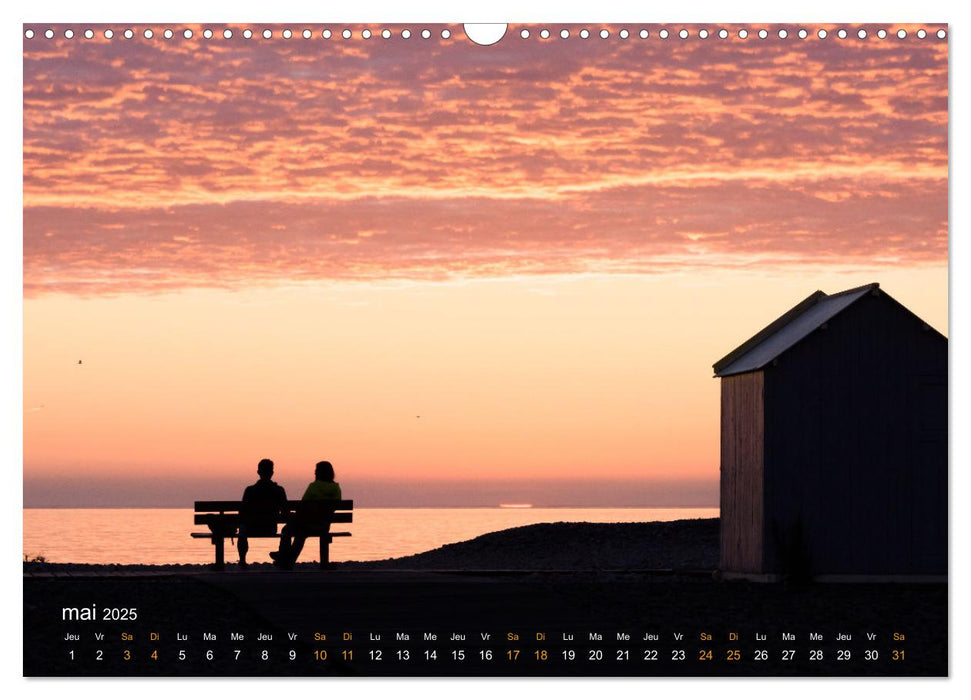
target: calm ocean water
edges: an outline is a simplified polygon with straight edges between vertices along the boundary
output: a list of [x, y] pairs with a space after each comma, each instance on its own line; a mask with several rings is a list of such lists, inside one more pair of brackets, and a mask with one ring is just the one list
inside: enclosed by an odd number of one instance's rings
[[[173, 563], [207, 563], [212, 561], [214, 547], [206, 540], [190, 539], [189, 532], [205, 530], [193, 525], [193, 511], [188, 509], [23, 509], [23, 550], [26, 556], [44, 556], [49, 562], [70, 563], [164, 564]], [[489, 508], [366, 509], [354, 510], [354, 523], [346, 527], [354, 536], [336, 540], [331, 551], [332, 561], [373, 560], [410, 555], [499, 530], [530, 524], [556, 522], [639, 522], [718, 517], [718, 508], [606, 509], [531, 508], [527, 509]], [[277, 548], [274, 539], [251, 540], [249, 558], [251, 562], [269, 561], [268, 552]], [[227, 561], [235, 561], [235, 548], [227, 544]], [[308, 552], [315, 552], [316, 546], [308, 544]]]

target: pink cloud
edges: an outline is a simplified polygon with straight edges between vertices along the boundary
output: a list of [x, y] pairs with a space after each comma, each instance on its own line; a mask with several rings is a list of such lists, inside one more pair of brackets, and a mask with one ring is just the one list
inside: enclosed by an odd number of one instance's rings
[[197, 284], [240, 284], [248, 279], [413, 277], [618, 270], [640, 271], [760, 261], [782, 264], [844, 261], [941, 262], [947, 255], [947, 41], [936, 40], [777, 39], [774, 25], [769, 39], [661, 40], [652, 25], [649, 39], [544, 41], [513, 35], [487, 50], [460, 40], [333, 40], [275, 39], [229, 40], [24, 40], [24, 267], [27, 293], [58, 289], [92, 293]]

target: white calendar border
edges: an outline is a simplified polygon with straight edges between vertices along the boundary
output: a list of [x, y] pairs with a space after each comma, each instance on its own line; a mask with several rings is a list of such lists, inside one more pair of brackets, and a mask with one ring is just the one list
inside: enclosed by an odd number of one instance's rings
[[[1, 307], [4, 330], [17, 329], [2, 345], [5, 364], [0, 405], [3, 445], [5, 512], [14, 515], [22, 506], [22, 112], [21, 23], [26, 22], [107, 22], [113, 20], [140, 22], [273, 22], [325, 20], [335, 22], [570, 22], [745, 22], [856, 23], [870, 21], [940, 23], [960, 19], [956, 3], [939, 0], [884, 0], [875, 4], [837, 0], [815, 0], [802, 6], [765, 0], [731, 4], [724, 2], [656, 3], [596, 0], [588, 7], [560, 2], [530, 2], [526, 0], [480, 0], [478, 7], [453, 0], [435, 0], [407, 5], [387, 0], [346, 4], [297, 2], [291, 4], [187, 0], [166, 0], [155, 9], [146, 3], [54, 0], [4, 7], [0, 44], [5, 159], [2, 175], [7, 194], [2, 204], [8, 228], [0, 258]], [[404, 684], [399, 690], [432, 698], [453, 698], [459, 694], [470, 699], [555, 692], [572, 699], [602, 692], [688, 694], [743, 693], [747, 696], [808, 698], [837, 691], [877, 692], [891, 699], [929, 691], [949, 695], [968, 692], [971, 673], [965, 659], [970, 647], [963, 639], [969, 627], [967, 602], [952, 594], [950, 610], [951, 681], [832, 679], [809, 682], [756, 679], [606, 679], [542, 680], [538, 679], [436, 680], [247, 680], [79, 681], [22, 679], [22, 650], [14, 640], [22, 636], [22, 599], [14, 608], [12, 624], [5, 626], [11, 640], [1, 666], [4, 680], [20, 679], [19, 690], [41, 698], [61, 697], [83, 685], [83, 692], [137, 692], [144, 697], [169, 699], [173, 692], [212, 692], [214, 683], [226, 684], [235, 697], [255, 697], [282, 690], [293, 693], [297, 684], [338, 683], [340, 692], [388, 693], [392, 684]], [[968, 434], [953, 427], [969, 424], [969, 369], [959, 361], [951, 366], [951, 591], [968, 582], [968, 509], [953, 507], [969, 495], [967, 470], [971, 464]], [[960, 276], [968, 271], [967, 244], [960, 240], [967, 203], [959, 198], [950, 211], [950, 264], [949, 333], [952, 357], [959, 357], [953, 343], [965, 350], [962, 334], [968, 327], [968, 285]], [[967, 96], [955, 76], [967, 76], [967, 58], [959, 36], [970, 24], [951, 24], [948, 37], [951, 64], [950, 125], [967, 113]], [[21, 578], [22, 536], [4, 538], [3, 553], [5, 590], [14, 590]], [[960, 192], [961, 166], [969, 162], [963, 134], [952, 127], [950, 137], [952, 153], [950, 192]], [[6, 527], [22, 530], [20, 515]]]

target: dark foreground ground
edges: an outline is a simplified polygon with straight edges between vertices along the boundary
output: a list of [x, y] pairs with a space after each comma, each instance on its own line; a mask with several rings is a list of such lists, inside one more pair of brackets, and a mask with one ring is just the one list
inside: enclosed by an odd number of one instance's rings
[[[202, 567], [123, 567], [97, 569], [54, 565], [24, 567], [24, 674], [30, 676], [71, 675], [393, 675], [552, 676], [947, 675], [947, 584], [763, 584], [714, 580], [711, 570], [698, 570], [708, 548], [705, 520], [663, 530], [678, 542], [687, 533], [701, 539], [674, 547], [654, 537], [651, 556], [632, 554], [624, 543], [629, 533], [596, 527], [601, 558], [584, 570], [562, 566], [571, 560], [548, 555], [543, 570], [494, 564], [519, 560], [507, 555], [500, 563], [488, 555], [502, 533], [418, 557], [375, 565], [346, 565], [329, 572], [306, 568], [287, 573], [269, 569], [211, 572]], [[540, 541], [513, 530], [516, 555], [558, 544], [554, 526], [543, 526]], [[691, 567], [652, 566], [680, 547]], [[576, 557], [586, 545], [581, 544], [561, 557]], [[640, 568], [618, 568], [619, 563], [636, 560]], [[92, 620], [77, 619], [93, 608]]]

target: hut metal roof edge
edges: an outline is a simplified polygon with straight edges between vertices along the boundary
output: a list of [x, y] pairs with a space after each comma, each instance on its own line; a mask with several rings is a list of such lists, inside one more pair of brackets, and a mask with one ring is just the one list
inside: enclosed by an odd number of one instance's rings
[[901, 304], [881, 290], [878, 283], [871, 283], [863, 286], [828, 295], [818, 290], [809, 296], [714, 364], [715, 377], [723, 377], [755, 371], [761, 369], [860, 299], [869, 294], [882, 295], [908, 314], [922, 323], [924, 328], [944, 337]]

